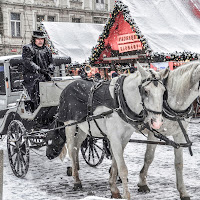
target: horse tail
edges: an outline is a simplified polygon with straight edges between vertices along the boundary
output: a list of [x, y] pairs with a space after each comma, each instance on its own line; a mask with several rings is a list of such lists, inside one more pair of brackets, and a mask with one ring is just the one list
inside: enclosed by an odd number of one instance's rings
[[67, 153], [67, 149], [65, 145], [64, 145], [60, 154], [59, 157], [61, 160], [62, 161], [64, 161], [65, 156], [66, 158]]

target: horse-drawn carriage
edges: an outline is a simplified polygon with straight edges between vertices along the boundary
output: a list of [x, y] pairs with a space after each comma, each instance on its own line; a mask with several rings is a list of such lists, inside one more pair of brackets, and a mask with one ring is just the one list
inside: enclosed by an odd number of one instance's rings
[[[18, 177], [24, 177], [28, 171], [29, 165], [29, 148], [38, 148], [47, 145], [46, 138], [46, 133], [52, 130], [64, 128], [68, 126], [73, 132], [73, 128], [69, 124], [58, 127], [54, 127], [56, 126], [55, 120], [57, 116], [57, 110], [58, 106], [61, 102], [59, 100], [62, 92], [66, 86], [75, 81], [73, 80], [81, 77], [65, 77], [67, 76], [52, 77], [52, 81], [46, 82], [41, 82], [39, 86], [40, 98], [40, 104], [36, 110], [33, 113], [30, 108], [30, 99], [23, 85], [22, 68], [22, 64], [21, 57], [17, 57], [13, 58], [8, 58], [0, 59], [0, 131], [1, 135], [7, 134], [7, 144], [9, 160], [13, 173]], [[133, 88], [129, 88], [125, 93], [130, 99], [133, 107], [141, 106], [141, 109], [151, 114], [150, 115], [148, 120], [149, 126], [154, 126], [158, 128], [154, 116], [159, 117], [158, 119], [161, 120], [160, 116], [162, 111], [163, 93], [166, 88], [172, 86], [168, 83], [167, 87], [162, 83], [159, 78], [155, 78], [155, 74], [151, 72], [145, 72], [142, 68], [135, 77], [134, 75], [129, 76], [128, 80], [134, 84], [138, 84], [135, 89], [140, 100], [137, 106], [128, 92]], [[91, 116], [87, 116], [88, 121], [82, 122], [85, 123], [92, 120], [97, 119], [103, 122], [99, 124], [102, 125], [110, 121], [110, 134], [112, 133], [113, 125], [112, 120], [117, 119], [120, 123], [125, 125], [120, 126], [123, 130], [117, 134], [122, 134], [126, 133], [126, 128], [130, 128], [128, 124], [131, 124], [130, 120], [134, 120], [129, 117], [132, 111], [127, 106], [127, 102], [122, 101], [123, 99], [123, 89], [128, 89], [119, 83], [121, 82], [113, 82], [113, 85], [109, 85], [109, 91], [117, 92], [118, 107], [103, 111], [101, 107], [98, 114]], [[81, 148], [84, 159], [90, 166], [95, 166], [101, 163], [105, 154], [109, 155], [108, 150], [108, 145], [106, 137], [94, 137], [90, 134], [82, 143]], [[164, 143], [157, 141], [149, 141], [148, 144], [167, 144], [179, 149], [179, 147], [190, 147], [191, 143], [184, 132], [180, 120], [191, 115], [191, 106], [183, 112], [176, 113], [173, 117], [174, 110], [170, 109], [168, 104], [165, 104], [163, 111], [166, 119], [173, 118], [170, 123], [174, 123], [177, 117], [179, 128], [184, 134], [187, 143], [181, 143], [178, 141], [172, 142], [162, 135], [160, 139], [165, 140]], [[58, 66], [71, 62], [67, 59], [54, 59], [55, 63], [58, 62], [57, 73], [62, 75], [64, 70]], [[155, 106], [155, 110], [150, 107], [148, 100], [149, 94], [151, 91], [151, 98], [158, 103], [151, 105], [151, 107], [159, 104], [159, 108]], [[133, 132], [131, 127], [127, 137], [126, 143], [130, 141], [130, 136]], [[80, 126], [86, 133], [88, 130], [84, 123]], [[144, 76], [140, 81], [135, 80], [136, 76]], [[160, 99], [157, 98], [155, 90], [160, 92]], [[76, 134], [77, 129], [75, 127], [73, 135]], [[122, 81], [123, 77], [115, 80]], [[125, 175], [122, 182], [127, 180]], [[111, 117], [109, 116], [113, 113], [116, 113]], [[94, 94], [89, 93], [89, 97]], [[162, 74], [158, 76], [167, 76]], [[145, 78], [149, 76], [153, 76], [150, 78]], [[132, 87], [132, 84], [126, 84], [128, 85]], [[137, 129], [134, 123], [133, 127]], [[97, 132], [101, 131], [100, 127]], [[101, 153], [97, 153], [99, 149]], [[115, 131], [121, 131], [116, 129], [115, 129]], [[70, 124], [76, 125], [77, 123]], [[153, 93], [153, 87], [155, 91]], [[124, 167], [121, 168], [123, 171]]]
[[71, 62], [71, 58], [64, 58], [56, 56], [53, 57], [54, 63], [56, 69], [54, 76], [59, 75], [59, 77], [52, 77], [52, 81], [46, 82], [41, 82], [39, 86], [40, 94], [40, 104], [36, 110], [32, 112], [30, 105], [31, 101], [27, 92], [23, 85], [22, 64], [22, 60], [21, 56], [14, 56], [12, 57], [1, 57], [0, 60], [0, 129], [1, 136], [7, 134], [7, 142], [8, 154], [11, 167], [14, 173], [18, 177], [23, 177], [27, 173], [29, 165], [29, 148], [38, 148], [45, 145], [45, 141], [44, 141], [46, 134], [41, 131], [43, 129], [49, 129], [52, 125], [56, 115], [60, 94], [63, 88], [75, 79], [81, 77], [65, 77], [65, 65]]

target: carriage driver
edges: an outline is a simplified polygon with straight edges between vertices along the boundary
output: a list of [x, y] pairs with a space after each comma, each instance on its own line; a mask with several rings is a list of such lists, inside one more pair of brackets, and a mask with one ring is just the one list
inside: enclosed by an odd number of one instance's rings
[[31, 110], [33, 111], [38, 107], [40, 99], [39, 98], [39, 82], [43, 82], [52, 80], [48, 73], [53, 73], [54, 69], [53, 63], [52, 54], [49, 48], [46, 46], [45, 42], [45, 36], [44, 32], [40, 31], [33, 31], [33, 33], [31, 43], [24, 46], [22, 51], [23, 65], [24, 65], [23, 70], [24, 85], [27, 90], [29, 95], [31, 99]]

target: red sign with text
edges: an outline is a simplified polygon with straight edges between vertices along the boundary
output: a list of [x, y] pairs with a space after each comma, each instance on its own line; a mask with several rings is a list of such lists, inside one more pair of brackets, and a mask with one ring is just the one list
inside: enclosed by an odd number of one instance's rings
[[136, 33], [133, 33], [129, 34], [120, 35], [117, 37], [117, 41], [119, 50], [119, 53], [128, 52], [126, 51], [142, 50], [142, 44], [135, 34]]
[[119, 53], [123, 53], [124, 52], [138, 50], [142, 50], [142, 47], [141, 42], [138, 42], [134, 43], [130, 43], [126, 44], [118, 45], [119, 49]]
[[117, 38], [117, 43], [119, 44], [121, 44], [124, 43], [122, 44], [127, 43], [138, 42], [139, 40], [135, 34], [136, 33], [130, 33], [132, 34], [119, 35]]

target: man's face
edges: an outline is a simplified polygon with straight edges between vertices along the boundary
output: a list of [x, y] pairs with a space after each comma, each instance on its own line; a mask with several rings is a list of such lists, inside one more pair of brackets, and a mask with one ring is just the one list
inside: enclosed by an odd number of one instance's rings
[[44, 44], [44, 38], [37, 38], [35, 39], [35, 43], [38, 47], [42, 47]]

